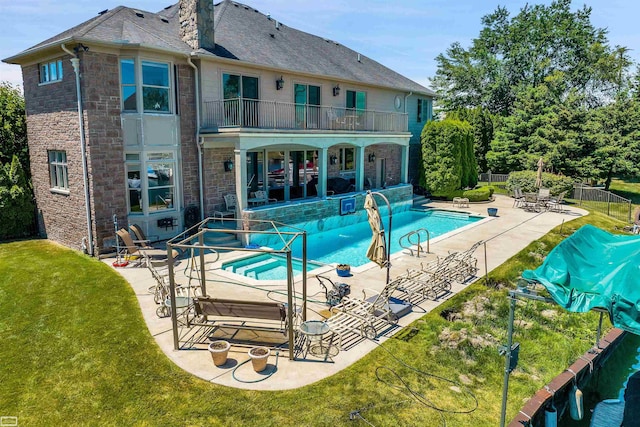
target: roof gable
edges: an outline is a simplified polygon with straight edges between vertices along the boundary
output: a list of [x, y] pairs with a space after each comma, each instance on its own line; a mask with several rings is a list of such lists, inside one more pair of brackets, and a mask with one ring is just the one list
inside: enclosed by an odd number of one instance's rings
[[[224, 0], [214, 6], [215, 47], [212, 51], [200, 49], [196, 52], [203, 57], [217, 57], [236, 60], [256, 65], [348, 81], [429, 95], [435, 95], [432, 91], [373, 60], [337, 42], [310, 34], [287, 26], [249, 6], [230, 0]], [[87, 42], [94, 40], [101, 43], [129, 44], [161, 49], [187, 55], [194, 51], [179, 37], [179, 2], [156, 13], [148, 12], [119, 6], [42, 42], [7, 60], [14, 61], [50, 46], [75, 40]]]

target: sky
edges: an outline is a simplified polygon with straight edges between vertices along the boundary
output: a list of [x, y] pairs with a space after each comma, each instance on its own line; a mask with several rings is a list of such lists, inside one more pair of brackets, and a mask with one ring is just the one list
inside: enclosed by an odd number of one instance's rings
[[[429, 79], [435, 75], [437, 64], [435, 58], [453, 43], [458, 41], [465, 49], [480, 34], [482, 17], [492, 12], [499, 6], [505, 6], [513, 16], [527, 3], [550, 4], [550, 0], [313, 0], [243, 0], [244, 3], [294, 28], [337, 41], [375, 60], [424, 86], [431, 87]], [[14, 55], [44, 40], [96, 16], [100, 11], [121, 5], [146, 11], [157, 12], [178, 1], [170, 0], [0, 0], [0, 60]], [[635, 0], [597, 0], [575, 1], [571, 4], [574, 10], [586, 4], [592, 8], [591, 23], [597, 27], [608, 29], [609, 44], [629, 47], [632, 60], [640, 62], [640, 27], [637, 22], [640, 11], [640, 3]], [[6, 81], [19, 86], [23, 85], [20, 66], [0, 63], [0, 81]]]

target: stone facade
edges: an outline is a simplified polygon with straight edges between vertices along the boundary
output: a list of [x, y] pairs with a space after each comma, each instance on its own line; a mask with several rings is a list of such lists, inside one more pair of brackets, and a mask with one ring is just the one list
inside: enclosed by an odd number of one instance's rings
[[[87, 230], [79, 126], [76, 95], [75, 75], [68, 56], [60, 54], [63, 61], [63, 80], [46, 84], [40, 84], [38, 64], [22, 67], [27, 119], [27, 133], [29, 144], [32, 180], [39, 214], [39, 231], [41, 235], [75, 249], [81, 249], [83, 240], [87, 235]], [[66, 151], [68, 170], [68, 192], [51, 190], [48, 155], [49, 150]]]
[[[321, 200], [310, 200], [284, 206], [275, 205], [272, 207], [243, 211], [242, 218], [246, 220], [266, 220], [278, 222], [285, 224], [293, 225], [305, 222], [314, 221], [340, 215], [340, 199], [347, 197], [356, 197], [356, 210], [363, 210], [365, 193], [359, 193], [354, 195], [348, 195], [331, 197]], [[399, 202], [405, 202], [412, 199], [412, 186], [408, 185], [401, 185], [390, 188], [379, 190], [389, 201], [392, 205]], [[264, 230], [270, 228], [270, 224], [259, 223], [249, 224], [248, 222], [244, 224], [245, 229]], [[381, 199], [376, 198], [377, 205], [381, 207], [385, 204]]]
[[105, 248], [105, 239], [114, 239], [113, 214], [117, 215], [121, 227], [126, 226], [127, 216], [125, 174], [123, 159], [123, 139], [121, 123], [121, 110], [119, 76], [119, 59], [117, 55], [89, 52], [82, 53], [81, 59], [82, 69], [82, 84], [83, 104], [86, 118], [87, 144], [92, 214], [96, 252], [98, 253]]
[[[40, 231], [42, 235], [75, 249], [81, 249], [83, 240], [87, 238], [87, 231], [82, 162], [75, 82], [75, 74], [69, 60], [70, 56], [66, 55], [63, 61], [63, 81], [40, 85], [38, 66], [23, 67], [24, 90], [27, 107], [27, 126], [33, 182], [40, 218]], [[113, 214], [126, 219], [125, 188], [122, 181], [113, 177], [124, 177], [124, 166], [122, 160], [122, 139], [120, 121], [120, 105], [117, 56], [86, 52], [80, 54], [81, 85], [88, 164], [90, 203], [94, 246], [98, 255], [105, 237], [113, 237]], [[51, 190], [48, 159], [48, 150], [64, 150], [67, 156], [69, 188], [68, 193]]]
[[176, 67], [179, 99], [178, 100], [178, 112], [180, 116], [180, 135], [182, 167], [181, 171], [183, 190], [183, 206], [186, 207], [193, 205], [199, 206], [199, 163], [196, 136], [196, 101], [195, 90], [194, 71], [189, 65], [181, 64]]
[[215, 49], [214, 26], [214, 2], [210, 0], [209, 1], [195, 0], [181, 0], [179, 3], [179, 14], [180, 36], [192, 49], [197, 50], [201, 48], [211, 50]]
[[214, 210], [224, 210], [224, 195], [236, 193], [235, 171], [224, 172], [224, 161], [230, 159], [234, 159], [234, 148], [221, 148], [219, 149], [203, 149], [203, 160], [204, 202], [205, 206], [204, 211], [204, 217], [212, 216]]

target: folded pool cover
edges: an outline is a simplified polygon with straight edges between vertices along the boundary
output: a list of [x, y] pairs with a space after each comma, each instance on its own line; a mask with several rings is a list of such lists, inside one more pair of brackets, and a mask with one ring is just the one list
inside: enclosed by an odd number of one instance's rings
[[614, 235], [591, 225], [585, 225], [563, 241], [550, 252], [541, 266], [534, 270], [526, 270], [521, 274], [524, 279], [541, 283], [559, 305], [572, 312], [586, 312], [594, 308], [603, 308], [608, 310], [613, 325], [624, 330], [640, 335], [640, 235]]

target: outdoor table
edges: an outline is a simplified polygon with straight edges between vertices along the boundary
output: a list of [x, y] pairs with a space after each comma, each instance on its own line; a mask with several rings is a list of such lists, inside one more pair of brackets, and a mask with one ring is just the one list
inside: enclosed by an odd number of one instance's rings
[[[325, 362], [330, 355], [330, 351], [332, 344], [334, 335], [326, 322], [318, 320], [310, 320], [301, 323], [299, 330], [305, 340], [306, 352], [316, 356], [324, 357]], [[331, 337], [326, 347], [324, 344], [324, 337], [331, 332]]]

